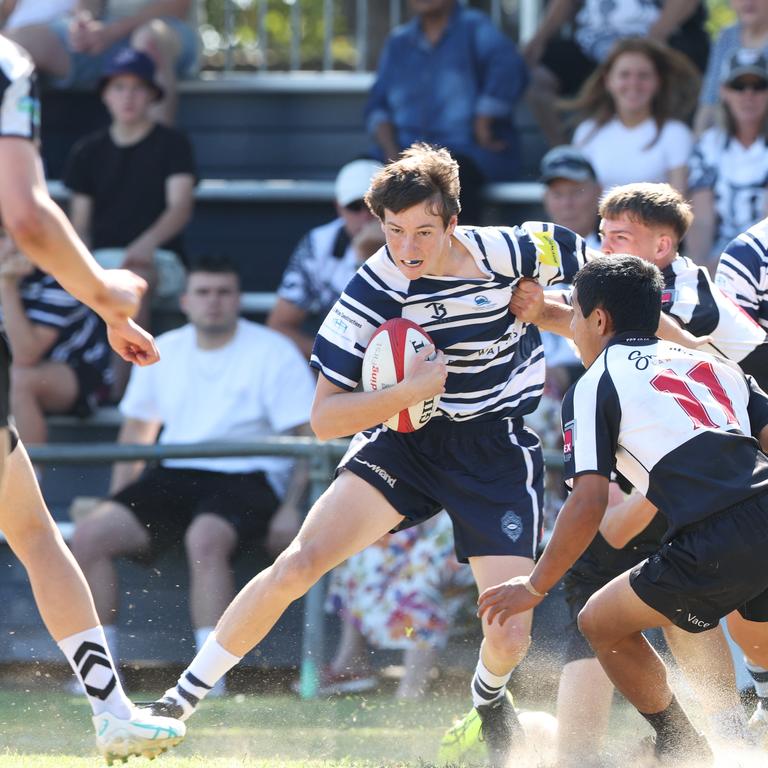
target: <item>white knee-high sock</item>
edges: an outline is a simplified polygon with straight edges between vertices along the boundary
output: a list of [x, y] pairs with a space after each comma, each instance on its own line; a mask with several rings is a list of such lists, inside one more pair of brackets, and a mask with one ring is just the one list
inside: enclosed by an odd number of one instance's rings
[[486, 705], [500, 698], [505, 694], [507, 682], [510, 680], [511, 672], [500, 676], [494, 674], [487, 669], [482, 660], [480, 655], [472, 681], [471, 690], [473, 703], [475, 707]]
[[184, 713], [181, 719], [187, 719], [194, 711], [199, 702], [207, 695], [221, 677], [238, 663], [242, 657], [234, 656], [217, 643], [215, 632], [209, 635], [202, 647], [191, 663], [179, 678], [175, 687], [168, 690], [165, 695], [166, 698], [171, 698], [183, 708]]
[[104, 629], [100, 626], [95, 627], [65, 638], [59, 641], [58, 645], [66, 657], [81, 684], [95, 716], [107, 712], [124, 719], [130, 718], [133, 707], [122, 687], [106, 639]]

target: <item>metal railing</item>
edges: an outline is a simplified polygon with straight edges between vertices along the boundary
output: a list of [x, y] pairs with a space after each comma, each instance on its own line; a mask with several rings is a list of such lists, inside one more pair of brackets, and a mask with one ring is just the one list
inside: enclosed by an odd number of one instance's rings
[[[375, 66], [381, 44], [387, 32], [408, 18], [407, 0], [199, 0], [198, 19], [206, 67], [224, 70], [247, 69], [262, 71], [371, 71]], [[544, 0], [459, 0], [487, 11], [498, 26], [519, 43], [531, 38], [540, 20]]]
[[[39, 464], [99, 464], [129, 461], [211, 457], [258, 456], [285, 456], [308, 459], [310, 484], [308, 498], [310, 508], [330, 484], [334, 468], [348, 446], [348, 441], [340, 440], [321, 442], [312, 437], [276, 436], [269, 438], [246, 442], [218, 442], [187, 444], [159, 444], [147, 445], [104, 443], [61, 443], [27, 446], [32, 462]], [[325, 653], [324, 618], [324, 578], [305, 595], [303, 607], [302, 655], [300, 668], [299, 691], [302, 698], [309, 699], [317, 697], [320, 671]], [[562, 457], [557, 451], [545, 451], [545, 460], [549, 466], [562, 466]]]

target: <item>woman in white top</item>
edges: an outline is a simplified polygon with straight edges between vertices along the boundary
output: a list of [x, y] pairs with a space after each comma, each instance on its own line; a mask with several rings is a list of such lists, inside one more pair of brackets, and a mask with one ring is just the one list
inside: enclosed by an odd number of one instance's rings
[[699, 80], [698, 73], [685, 57], [662, 44], [646, 38], [627, 38], [618, 42], [584, 85], [578, 96], [562, 106], [574, 110], [583, 121], [576, 127], [573, 142], [590, 161], [603, 188], [634, 182], [668, 182], [684, 193], [686, 188], [687, 164], [693, 143], [692, 132], [682, 121], [690, 112], [695, 102]]
[[726, 62], [720, 77], [720, 124], [706, 130], [696, 144], [690, 161], [689, 187], [695, 219], [686, 240], [686, 252], [693, 260], [705, 265], [714, 273], [720, 254], [729, 241], [768, 214], [768, 197], [765, 192], [768, 181], [768, 62], [761, 51], [743, 48], [736, 51]]

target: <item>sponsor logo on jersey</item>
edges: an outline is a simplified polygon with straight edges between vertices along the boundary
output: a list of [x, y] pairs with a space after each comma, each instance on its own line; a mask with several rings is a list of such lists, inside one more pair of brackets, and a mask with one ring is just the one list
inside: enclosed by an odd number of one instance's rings
[[662, 305], [674, 303], [677, 299], [678, 291], [673, 289], [663, 289], [661, 296], [661, 301]]
[[540, 263], [552, 267], [559, 268], [561, 264], [560, 251], [559, 246], [550, 232], [535, 232], [530, 235], [534, 242], [538, 259]]
[[398, 479], [392, 476], [384, 469], [379, 466], [354, 456], [353, 460], [366, 466], [385, 481], [393, 489]]
[[491, 304], [490, 299], [483, 295], [476, 295], [474, 298], [474, 302], [478, 307], [487, 306]]
[[517, 542], [520, 538], [523, 532], [523, 524], [521, 518], [514, 511], [510, 510], [502, 516], [501, 526], [503, 533], [514, 542]]
[[571, 420], [563, 426], [563, 451], [564, 461], [570, 461], [573, 454], [573, 445], [575, 434], [575, 421]]
[[345, 333], [348, 327], [347, 323], [340, 318], [334, 318], [332, 322], [333, 326], [341, 333]]

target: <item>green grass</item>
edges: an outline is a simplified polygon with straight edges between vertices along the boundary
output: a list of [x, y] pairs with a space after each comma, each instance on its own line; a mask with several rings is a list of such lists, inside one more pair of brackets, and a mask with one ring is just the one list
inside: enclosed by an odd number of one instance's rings
[[[190, 722], [186, 742], [154, 763], [133, 759], [128, 766], [159, 768], [371, 768], [426, 765], [434, 758], [439, 740], [450, 723], [468, 709], [467, 695], [439, 695], [417, 703], [399, 703], [386, 696], [339, 698], [327, 701], [300, 702], [293, 696], [238, 696], [205, 703]], [[96, 754], [88, 707], [82, 700], [62, 694], [20, 690], [0, 692], [0, 768], [93, 768], [103, 764]]]

